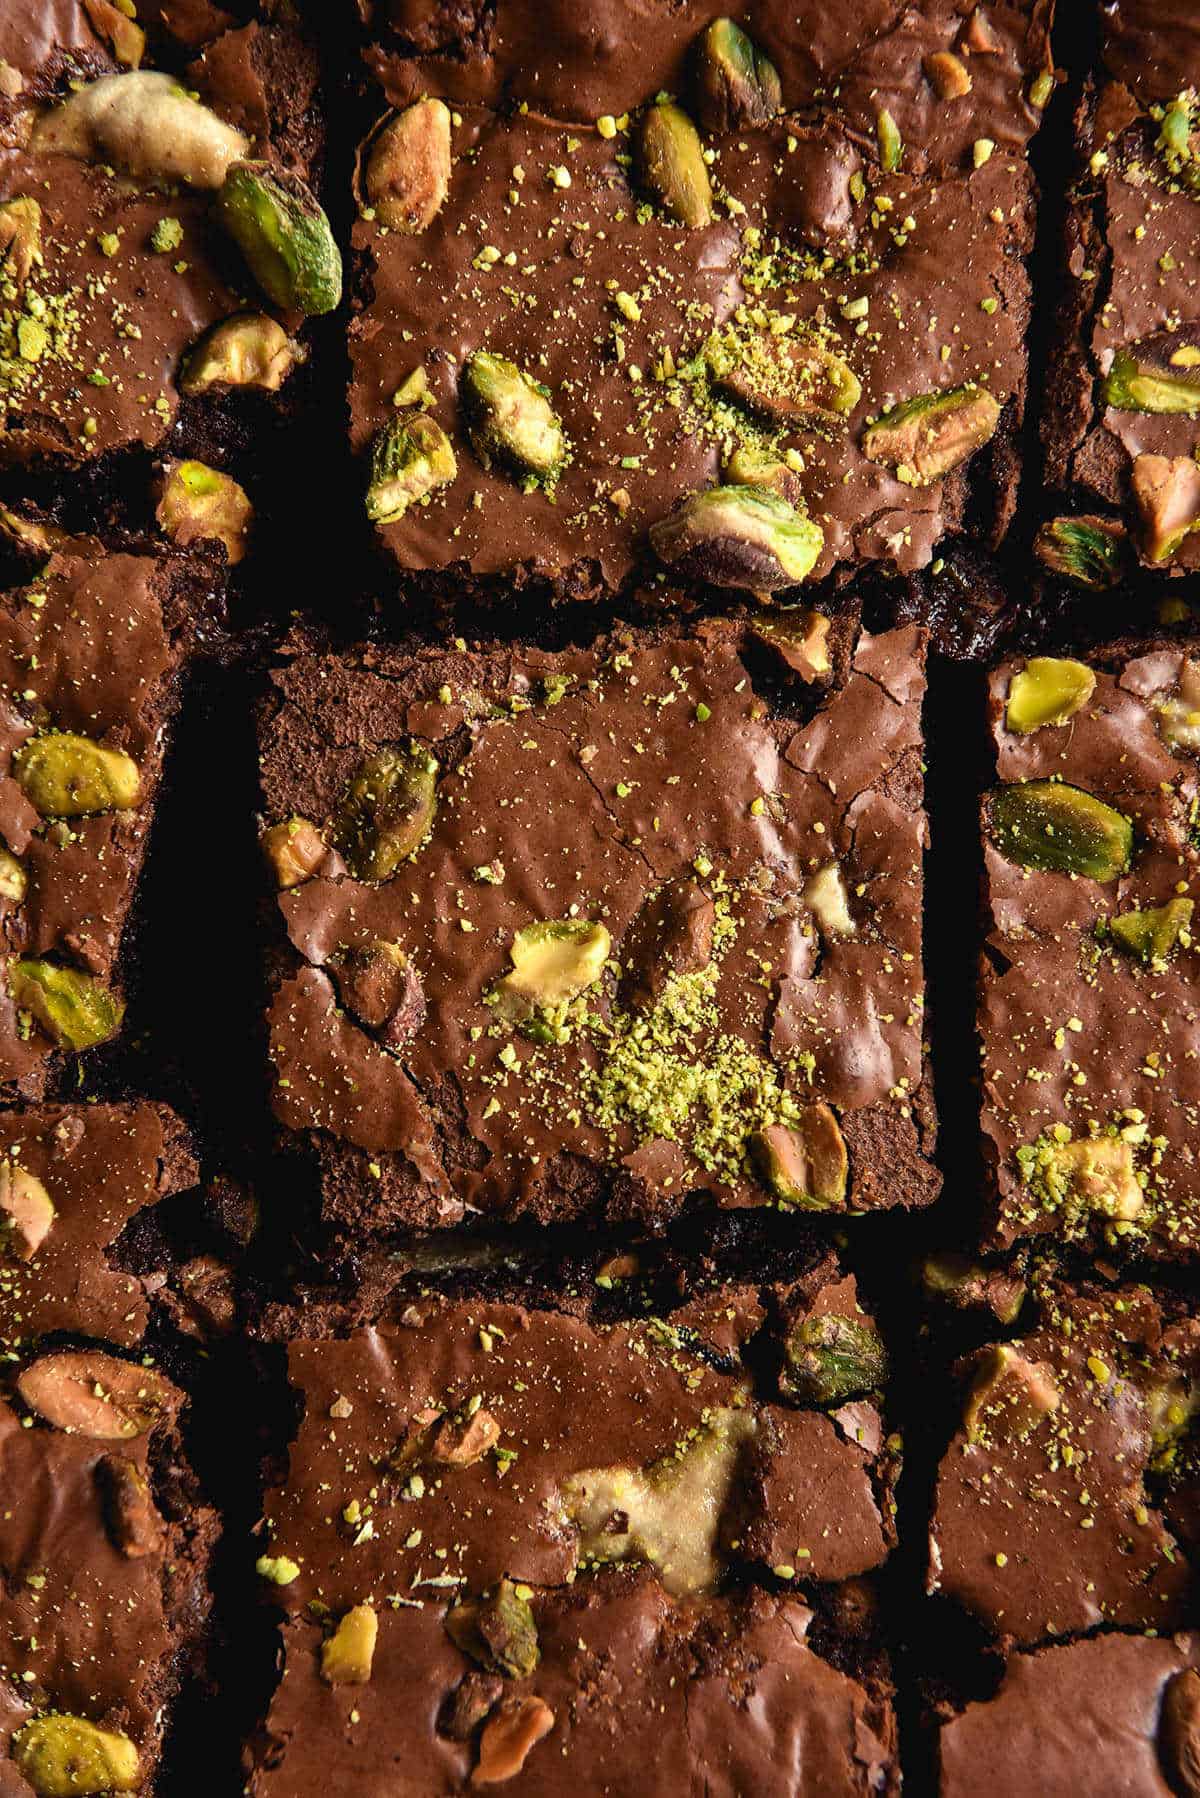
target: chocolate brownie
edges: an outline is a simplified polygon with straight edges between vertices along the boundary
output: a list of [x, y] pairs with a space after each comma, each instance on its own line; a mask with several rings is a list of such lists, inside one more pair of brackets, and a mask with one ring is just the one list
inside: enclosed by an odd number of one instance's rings
[[70, 1792], [162, 1792], [154, 1776], [176, 1688], [199, 1638], [208, 1603], [205, 1573], [217, 1529], [216, 1515], [205, 1505], [181, 1449], [177, 1421], [185, 1394], [151, 1366], [90, 1349], [51, 1352], [10, 1372], [0, 1403], [0, 1469], [5, 1496], [0, 1515], [0, 1790], [14, 1798]]
[[212, 591], [212, 572], [179, 559], [107, 553], [78, 546], [52, 553], [36, 581], [0, 595], [0, 705], [3, 709], [3, 772], [0, 776], [0, 935], [8, 962], [0, 1002], [0, 1089], [29, 1096], [43, 1090], [55, 1052], [78, 1052], [116, 1036], [125, 1010], [119, 982], [119, 951], [153, 812], [187, 639]]
[[773, 1764], [772, 1790], [809, 1793], [892, 1790], [895, 1750], [884, 1675], [860, 1654], [861, 1680], [831, 1665], [805, 1643], [813, 1612], [795, 1599], [728, 1587], [734, 1572], [770, 1569], [774, 1584], [854, 1580], [882, 1562], [892, 1541], [889, 1458], [875, 1388], [886, 1372], [882, 1340], [830, 1256], [793, 1289], [724, 1288], [663, 1316], [605, 1324], [571, 1313], [492, 1301], [417, 1297], [345, 1340], [293, 1340], [288, 1367], [304, 1404], [285, 1481], [266, 1498], [267, 1539], [258, 1570], [286, 1613], [285, 1670], [258, 1754], [254, 1793], [308, 1792], [320, 1769], [343, 1768], [361, 1793], [454, 1791], [496, 1777], [504, 1754], [529, 1790], [640, 1791], [656, 1762], [663, 1791], [700, 1790], [720, 1773], [735, 1790], [754, 1790]]
[[[556, 595], [610, 589], [661, 564], [716, 585], [772, 592], [859, 560], [920, 569], [946, 532], [962, 528], [1003, 536], [1015, 497], [1014, 437], [1024, 404], [1032, 187], [1028, 169], [986, 103], [976, 118], [965, 61], [945, 52], [966, 89], [932, 107], [917, 47], [909, 47], [898, 121], [871, 59], [858, 63], [838, 114], [813, 120], [779, 114], [761, 67], [735, 102], [722, 85], [703, 140], [682, 108], [640, 85], [598, 123], [566, 124], [525, 109], [512, 116], [426, 97], [382, 122], [359, 152], [351, 440], [366, 470], [367, 511], [401, 570], [546, 577]], [[972, 65], [1017, 84], [1006, 57], [977, 54]], [[968, 31], [972, 22], [948, 7], [941, 26]], [[925, 99], [910, 99], [910, 61]], [[896, 30], [920, 33], [907, 13]]]
[[1038, 657], [1001, 666], [990, 678], [990, 707], [998, 782], [984, 798], [986, 953], [982, 963], [980, 1017], [984, 1079], [983, 1122], [991, 1170], [990, 1239], [994, 1247], [1042, 1233], [1170, 1258], [1191, 1258], [1200, 1246], [1200, 1181], [1193, 1144], [1200, 1093], [1194, 1044], [1198, 1023], [1191, 982], [1191, 886], [1196, 873], [1197, 734], [1200, 670], [1179, 647], [1163, 647], [1146, 654], [1097, 654], [1086, 661]]
[[1192, 1577], [1188, 1556], [1200, 1542], [1200, 1450], [1194, 1428], [1200, 1366], [1200, 1323], [1180, 1302], [1139, 1287], [1073, 1289], [1054, 1285], [1041, 1293], [1037, 1323], [1018, 1339], [986, 1347], [963, 1372], [960, 1420], [940, 1465], [932, 1528], [928, 1589], [946, 1595], [1002, 1641], [1027, 1644], [1110, 1625], [1165, 1634], [1190, 1620]]
[[1183, 1634], [1163, 1640], [1111, 1635], [1012, 1656], [996, 1696], [973, 1704], [940, 1731], [941, 1798], [981, 1798], [1000, 1791], [1008, 1798], [1076, 1798], [1083, 1781], [1092, 1791], [1129, 1794], [1129, 1798], [1168, 1798], [1187, 1789], [1195, 1766], [1197, 1706], [1200, 1701], [1200, 1636]]
[[916, 628], [870, 636], [812, 613], [777, 623], [710, 621], [688, 636], [630, 628], [571, 651], [370, 648], [346, 656], [300, 655], [278, 670], [260, 734], [267, 849], [292, 950], [269, 1007], [276, 1118], [312, 1146], [321, 1169], [326, 1219], [358, 1244], [398, 1226], [444, 1226], [483, 1212], [551, 1221], [634, 1215], [660, 1224], [703, 1193], [730, 1207], [775, 1205], [838, 1213], [927, 1203], [938, 1190], [922, 1051], [920, 719], [923, 639]]

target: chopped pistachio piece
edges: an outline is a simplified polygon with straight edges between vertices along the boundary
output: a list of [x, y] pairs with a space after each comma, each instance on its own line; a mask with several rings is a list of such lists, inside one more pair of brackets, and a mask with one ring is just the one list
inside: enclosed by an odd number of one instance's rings
[[816, 917], [822, 934], [829, 938], [852, 936], [856, 933], [856, 925], [849, 908], [848, 897], [841, 871], [837, 861], [825, 865], [808, 877], [803, 890], [803, 898]]
[[1079, 661], [1044, 656], [1031, 658], [1010, 680], [1005, 717], [1006, 729], [1016, 734], [1029, 734], [1046, 727], [1064, 724], [1089, 701], [1095, 688], [1095, 675], [1091, 669]]
[[252, 275], [269, 299], [278, 306], [312, 316], [329, 312], [340, 302], [342, 287], [342, 261], [326, 215], [304, 183], [295, 175], [262, 161], [236, 161], [230, 166], [213, 206], [216, 217], [240, 248]]
[[1062, 1399], [1050, 1370], [1026, 1357], [1017, 1345], [999, 1344], [986, 1351], [979, 1364], [967, 1398], [963, 1422], [970, 1443], [1020, 1439], [1030, 1434], [1044, 1418], [1056, 1412]]
[[514, 937], [510, 952], [513, 968], [496, 983], [494, 998], [499, 1015], [535, 1040], [559, 1041], [569, 1004], [600, 979], [611, 949], [611, 936], [605, 925], [581, 919], [540, 921], [523, 928]]
[[167, 470], [155, 516], [164, 533], [182, 548], [203, 540], [220, 541], [232, 566], [244, 558], [254, 510], [245, 489], [232, 477], [195, 459], [173, 462]]
[[752, 620], [750, 627], [754, 634], [771, 645], [787, 665], [807, 682], [821, 681], [831, 673], [832, 667], [828, 644], [830, 621], [827, 616], [813, 609], [803, 610], [790, 609], [778, 615], [758, 616]]
[[883, 108], [877, 116], [877, 134], [881, 167], [885, 172], [892, 173], [899, 169], [903, 156], [903, 145], [902, 138], [893, 116], [889, 110]]
[[649, 539], [660, 560], [680, 574], [718, 586], [769, 593], [804, 580], [811, 571], [825, 545], [821, 528], [767, 488], [750, 486], [717, 486], [685, 498], [669, 515], [651, 527]]
[[9, 991], [18, 1010], [28, 1011], [57, 1047], [78, 1052], [109, 1040], [119, 1032], [125, 1009], [123, 1001], [96, 977], [43, 960], [21, 959], [10, 961], [8, 968]]
[[1146, 1377], [1141, 1383], [1151, 1435], [1152, 1471], [1161, 1474], [1168, 1472], [1177, 1460], [1180, 1447], [1188, 1439], [1200, 1410], [1200, 1384], [1180, 1376], [1164, 1378]]
[[986, 1307], [1004, 1324], [1015, 1323], [1024, 1303], [1027, 1292], [1026, 1282], [1021, 1277], [974, 1263], [955, 1251], [945, 1250], [928, 1255], [922, 1266], [921, 1277], [925, 1292], [958, 1308]]
[[446, 200], [451, 172], [451, 115], [443, 101], [424, 97], [387, 120], [368, 146], [364, 178], [365, 195], [379, 225], [406, 234], [419, 234], [428, 228]]
[[968, 384], [954, 388], [918, 395], [891, 408], [865, 431], [862, 442], [863, 452], [869, 459], [895, 468], [899, 478], [914, 486], [932, 483], [957, 466], [992, 438], [1000, 420], [1001, 406], [994, 396], [978, 386]]
[[507, 359], [486, 351], [476, 351], [467, 359], [462, 378], [462, 393], [472, 445], [486, 467], [496, 460], [530, 483], [552, 485], [566, 456], [566, 442], [561, 423], [551, 403], [548, 390]]
[[816, 419], [829, 423], [842, 423], [861, 398], [861, 384], [845, 358], [811, 338], [786, 336], [767, 330], [749, 332], [734, 330], [715, 334], [706, 347], [706, 360], [715, 386], [746, 408], [778, 423]]
[[753, 444], [739, 444], [723, 464], [723, 480], [725, 485], [760, 487], [768, 488], [793, 507], [798, 507], [802, 503], [803, 491], [799, 476], [783, 459]]
[[275, 874], [278, 887], [282, 890], [293, 888], [313, 876], [329, 854], [328, 847], [316, 826], [303, 817], [294, 815], [286, 820], [269, 827], [261, 838], [262, 848]]
[[525, 1679], [535, 1671], [539, 1658], [539, 1645], [536, 1624], [529, 1601], [512, 1581], [503, 1578], [488, 1598], [459, 1604], [446, 1615], [445, 1628], [458, 1648], [473, 1659], [484, 1671], [497, 1673], [511, 1679]]
[[845, 1141], [834, 1112], [822, 1100], [804, 1107], [795, 1126], [773, 1125], [752, 1134], [747, 1143], [748, 1153], [763, 1183], [776, 1198], [785, 1203], [809, 1209], [829, 1209], [844, 1205], [848, 1184], [849, 1166]]
[[1061, 782], [1040, 780], [1009, 784], [993, 791], [991, 802], [992, 828], [999, 848], [1007, 858], [1026, 868], [1110, 881], [1129, 871], [1133, 849], [1133, 825], [1128, 818], [1085, 790]]
[[827, 1313], [809, 1316], [788, 1336], [780, 1382], [783, 1393], [803, 1404], [833, 1406], [885, 1384], [888, 1373], [888, 1356], [883, 1340], [872, 1321], [865, 1316], [853, 1317]]
[[76, 88], [62, 103], [41, 116], [34, 125], [31, 147], [38, 153], [56, 152], [84, 160], [110, 164], [129, 175], [164, 185], [180, 183], [202, 189], [220, 189], [229, 168], [249, 147], [245, 136], [191, 96], [172, 74], [140, 70], [104, 77]]
[[23, 1262], [31, 1260], [49, 1233], [55, 1217], [55, 1209], [46, 1188], [40, 1179], [9, 1157], [0, 1158], [0, 1256], [7, 1255]]
[[471, 1775], [472, 1787], [508, 1783], [520, 1773], [532, 1749], [554, 1729], [555, 1714], [542, 1698], [533, 1695], [519, 1696], [514, 1694], [497, 1705], [487, 1718], [480, 1737], [478, 1761]]
[[1190, 752], [1200, 752], [1200, 661], [1186, 657], [1182, 663], [1177, 690], [1157, 703], [1156, 725], [1160, 737], [1172, 750], [1181, 749]]
[[75, 817], [132, 809], [138, 804], [141, 777], [137, 764], [125, 752], [108, 748], [84, 736], [67, 732], [53, 732], [27, 740], [13, 758], [14, 776], [26, 798], [43, 817]]
[[1153, 344], [1143, 347], [1135, 346], [1117, 351], [1102, 386], [1103, 401], [1113, 409], [1152, 414], [1196, 414], [1200, 409], [1200, 379], [1171, 364], [1166, 351], [1156, 339]]
[[1176, 897], [1159, 907], [1132, 910], [1116, 915], [1109, 921], [1108, 928], [1115, 942], [1133, 958], [1146, 964], [1167, 959], [1183, 934], [1187, 933], [1192, 917], [1194, 901], [1190, 898]]
[[436, 420], [424, 413], [407, 418], [397, 418], [378, 435], [373, 449], [370, 481], [366, 498], [367, 516], [377, 524], [397, 522], [412, 507], [455, 479], [458, 464], [450, 440]]
[[1142, 1212], [1146, 1200], [1136, 1173], [1132, 1143], [1119, 1136], [1106, 1136], [1061, 1140], [1046, 1138], [1017, 1156], [1027, 1183], [1055, 1208], [1080, 1209], [1121, 1222], [1134, 1222]]
[[1135, 457], [1132, 475], [1132, 488], [1140, 524], [1139, 542], [1145, 558], [1154, 563], [1170, 560], [1178, 551], [1187, 535], [1200, 525], [1200, 465], [1190, 456], [1168, 457], [1155, 454], [1142, 454]]
[[27, 877], [24, 867], [18, 858], [6, 849], [0, 848], [0, 899], [5, 899], [18, 904], [24, 899], [27, 883]]
[[139, 1752], [131, 1739], [120, 1731], [103, 1729], [83, 1717], [57, 1713], [32, 1719], [13, 1736], [11, 1758], [38, 1798], [91, 1798], [97, 1794], [133, 1792], [143, 1784]]
[[366, 758], [349, 784], [334, 821], [335, 842], [355, 877], [380, 882], [391, 878], [401, 864], [416, 854], [430, 831], [436, 808], [437, 762], [427, 749], [414, 744], [406, 748], [391, 745]]
[[719, 133], [765, 125], [779, 112], [782, 100], [779, 72], [752, 39], [729, 18], [714, 19], [697, 43], [695, 60], [696, 110], [706, 130]]
[[139, 65], [145, 50], [146, 35], [143, 29], [137, 25], [133, 0], [83, 0], [84, 7], [94, 28], [111, 46], [115, 60], [127, 68], [136, 69]]
[[709, 174], [696, 128], [685, 112], [671, 101], [661, 99], [645, 109], [640, 134], [640, 164], [643, 183], [670, 216], [689, 228], [701, 228], [713, 222], [713, 200]]
[[225, 388], [249, 388], [272, 392], [278, 391], [304, 355], [300, 348], [274, 319], [264, 313], [244, 312], [221, 321], [202, 336], [186, 358], [180, 382], [181, 391], [189, 396]]
[[927, 55], [923, 62], [924, 73], [940, 99], [946, 101], [963, 97], [972, 91], [972, 78], [966, 65], [960, 57], [949, 51], [939, 51]]
[[378, 1620], [374, 1609], [368, 1604], [360, 1604], [345, 1612], [332, 1636], [323, 1643], [321, 1651], [321, 1677], [328, 1685], [365, 1684], [370, 1681], [378, 1631]]
[[1186, 89], [1164, 107], [1157, 144], [1170, 174], [1192, 189], [1200, 188], [1200, 135], [1198, 131], [1200, 104], [1195, 90]]
[[0, 204], [0, 265], [19, 290], [24, 287], [36, 263], [41, 260], [42, 211], [36, 199], [25, 196], [19, 196]]
[[1120, 576], [1124, 556], [1126, 532], [1122, 523], [1096, 515], [1059, 516], [1042, 525], [1035, 538], [1034, 549], [1042, 563], [1052, 571], [1088, 588], [1099, 590], [1114, 585]]

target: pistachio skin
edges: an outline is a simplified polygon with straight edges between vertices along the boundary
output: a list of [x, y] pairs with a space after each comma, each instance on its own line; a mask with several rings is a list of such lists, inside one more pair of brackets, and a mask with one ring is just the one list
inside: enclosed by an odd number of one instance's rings
[[1061, 782], [1032, 781], [1009, 784], [993, 791], [990, 804], [992, 829], [1001, 853], [1018, 865], [1039, 871], [1082, 876], [1102, 882], [1113, 881], [1130, 868], [1133, 851], [1133, 828], [1129, 819], [1087, 791]]
[[213, 214], [239, 247], [254, 278], [270, 300], [281, 308], [313, 317], [333, 310], [340, 301], [342, 288], [342, 260], [326, 215], [300, 177], [261, 161], [244, 160], [231, 164], [215, 201]]
[[1092, 590], [1100, 590], [1113, 586], [1120, 577], [1125, 556], [1126, 532], [1123, 523], [1096, 515], [1058, 516], [1039, 527], [1034, 544], [1035, 555], [1050, 571]]

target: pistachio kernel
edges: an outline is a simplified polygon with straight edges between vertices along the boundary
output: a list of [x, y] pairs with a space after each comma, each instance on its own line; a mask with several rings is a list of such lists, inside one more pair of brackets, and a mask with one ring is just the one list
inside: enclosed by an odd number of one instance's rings
[[273, 393], [279, 390], [305, 353], [268, 314], [248, 312], [234, 315], [211, 327], [187, 354], [180, 381], [181, 392], [195, 396], [215, 389], [250, 388]]
[[749, 627], [755, 636], [767, 642], [787, 665], [807, 683], [824, 681], [833, 672], [828, 643], [830, 619], [814, 609], [790, 609], [784, 613], [754, 617]]
[[427, 1010], [420, 975], [399, 943], [379, 939], [368, 945], [347, 950], [330, 963], [342, 1004], [369, 1028], [377, 1032], [385, 1048], [400, 1050], [421, 1026]]
[[488, 1598], [458, 1604], [446, 1614], [443, 1625], [457, 1647], [487, 1672], [493, 1672], [510, 1679], [525, 1679], [535, 1671], [539, 1660], [539, 1645], [536, 1624], [529, 1601], [510, 1579], [502, 1579]]
[[479, 1760], [471, 1775], [471, 1785], [478, 1786], [501, 1783], [512, 1779], [521, 1771], [532, 1748], [554, 1728], [555, 1714], [541, 1698], [513, 1696], [505, 1700], [492, 1712], [484, 1726], [480, 1741]]
[[842, 1206], [846, 1200], [849, 1166], [845, 1141], [835, 1114], [827, 1104], [821, 1101], [804, 1106], [795, 1125], [773, 1125], [753, 1133], [746, 1144], [749, 1156], [764, 1185], [779, 1201], [807, 1209], [826, 1210]]
[[856, 934], [856, 925], [851, 912], [844, 878], [837, 862], [833, 861], [824, 865], [807, 878], [803, 890], [803, 899], [815, 916], [822, 934], [826, 939], [834, 940]]
[[138, 67], [144, 54], [146, 38], [144, 30], [136, 24], [132, 0], [125, 0], [125, 9], [111, 0], [83, 0], [83, 5], [94, 28], [111, 46], [115, 60], [131, 70]]
[[369, 1604], [360, 1604], [347, 1611], [342, 1617], [333, 1635], [324, 1642], [321, 1649], [321, 1677], [328, 1685], [365, 1684], [370, 1681], [378, 1633], [377, 1614]]
[[1186, 657], [1182, 662], [1176, 690], [1158, 701], [1156, 707], [1156, 727], [1161, 740], [1173, 751], [1181, 749], [1190, 753], [1200, 752], [1200, 661]]
[[23, 865], [19, 859], [6, 849], [0, 847], [0, 898], [19, 905], [24, 898], [27, 885], [27, 876]]
[[234, 478], [195, 459], [169, 463], [155, 514], [159, 527], [181, 548], [206, 540], [221, 543], [231, 566], [243, 560], [254, 514], [252, 505], [243, 487]]
[[183, 184], [202, 189], [219, 189], [231, 165], [248, 151], [248, 139], [187, 93], [173, 74], [140, 70], [104, 77], [75, 89], [64, 102], [42, 115], [34, 125], [30, 147], [37, 153], [55, 152], [84, 160], [112, 165], [129, 175], [163, 185]]
[[739, 444], [723, 465], [723, 485], [761, 487], [772, 491], [793, 507], [799, 507], [803, 499], [803, 489], [798, 475], [785, 461], [754, 444]]
[[103, 1456], [97, 1465], [97, 1477], [101, 1485], [107, 1529], [115, 1547], [123, 1557], [130, 1560], [142, 1559], [162, 1549], [164, 1537], [162, 1520], [155, 1506], [148, 1479], [136, 1462], [124, 1455], [114, 1453]]
[[1055, 1205], [1076, 1207], [1119, 1222], [1132, 1222], [1139, 1217], [1146, 1201], [1136, 1173], [1132, 1144], [1120, 1136], [1102, 1136], [1062, 1141], [1054, 1139], [1040, 1141], [1027, 1174]]
[[1131, 910], [1112, 917], [1108, 923], [1108, 930], [1116, 944], [1134, 959], [1145, 964], [1167, 960], [1183, 934], [1190, 928], [1194, 902], [1191, 898], [1175, 897], [1159, 907]]
[[1059, 516], [1042, 524], [1035, 537], [1034, 550], [1040, 561], [1050, 570], [1090, 589], [1099, 590], [1114, 585], [1120, 576], [1125, 550], [1126, 531], [1123, 523], [1096, 515]]
[[13, 774], [25, 797], [43, 817], [76, 817], [133, 809], [138, 804], [141, 777], [137, 764], [124, 752], [106, 747], [84, 736], [66, 732], [55, 732], [29, 739], [13, 756]]
[[214, 204], [215, 216], [239, 247], [254, 278], [270, 300], [277, 306], [309, 316], [327, 313], [339, 304], [342, 288], [341, 257], [327, 217], [305, 184], [295, 175], [262, 161], [236, 161], [229, 167]]
[[449, 110], [441, 100], [424, 98], [389, 118], [369, 143], [364, 176], [364, 192], [379, 225], [408, 235], [425, 231], [442, 208], [448, 193], [451, 170], [451, 119]]
[[921, 1266], [921, 1281], [925, 1293], [959, 1309], [986, 1308], [1002, 1323], [1009, 1325], [1016, 1322], [1027, 1295], [1027, 1287], [1023, 1278], [977, 1264], [955, 1251], [943, 1250], [930, 1254]]
[[38, 1798], [91, 1798], [98, 1794], [134, 1792], [142, 1785], [142, 1770], [138, 1750], [130, 1738], [121, 1732], [103, 1729], [83, 1717], [58, 1713], [32, 1719], [13, 1736], [11, 1758]]
[[1200, 525], [1200, 465], [1190, 456], [1170, 457], [1154, 454], [1141, 454], [1134, 459], [1131, 483], [1140, 526], [1138, 540], [1143, 556], [1152, 563], [1167, 561], [1176, 555], [1186, 537]]
[[410, 418], [398, 417], [379, 433], [373, 449], [370, 480], [366, 497], [367, 516], [376, 524], [389, 524], [400, 520], [412, 505], [424, 500], [457, 477], [457, 462], [451, 442], [442, 427], [428, 414], [418, 414]]
[[172, 1407], [172, 1389], [158, 1374], [143, 1366], [94, 1350], [66, 1350], [41, 1356], [18, 1375], [17, 1388], [25, 1403], [47, 1422], [66, 1433], [100, 1441], [129, 1440], [146, 1434]]
[[996, 1344], [982, 1355], [966, 1399], [963, 1422], [969, 1442], [1018, 1440], [1030, 1434], [1044, 1418], [1056, 1412], [1062, 1399], [1050, 1369], [1039, 1363], [1031, 1362], [1015, 1344]]
[[1165, 334], [1117, 351], [1101, 387], [1103, 403], [1117, 410], [1151, 414], [1195, 414], [1200, 411], [1200, 380], [1189, 360], [1177, 360], [1182, 352], [1195, 347], [1187, 340], [1171, 334]]
[[559, 1041], [569, 1004], [600, 979], [611, 949], [611, 936], [605, 925], [581, 919], [539, 921], [516, 932], [510, 950], [512, 969], [497, 982], [492, 998], [499, 1016], [534, 1040]]
[[713, 220], [713, 198], [709, 174], [696, 128], [685, 112], [671, 101], [659, 100], [647, 108], [642, 120], [639, 143], [641, 177], [645, 186], [671, 217], [691, 229], [708, 226]]
[[946, 101], [963, 97], [972, 91], [972, 79], [966, 65], [960, 57], [949, 51], [938, 51], [924, 57], [923, 70], [939, 99]]
[[888, 1374], [888, 1357], [884, 1342], [872, 1321], [864, 1316], [850, 1317], [831, 1312], [809, 1316], [788, 1336], [785, 1347], [785, 1362], [780, 1375], [781, 1391], [802, 1404], [833, 1406], [884, 1385]]
[[472, 445], [486, 468], [495, 460], [531, 484], [552, 485], [566, 457], [566, 441], [560, 419], [550, 402], [549, 391], [505, 357], [481, 350], [469, 356], [462, 375], [462, 395]]
[[387, 881], [403, 863], [415, 855], [430, 832], [435, 813], [438, 764], [429, 751], [415, 744], [388, 746], [367, 757], [349, 783], [334, 820], [334, 840], [355, 878], [372, 881]]
[[288, 890], [313, 877], [329, 855], [328, 847], [316, 826], [305, 818], [295, 815], [266, 829], [262, 835], [261, 842], [264, 853], [275, 874], [279, 890]]
[[45, 1186], [34, 1174], [6, 1156], [0, 1160], [0, 1255], [12, 1257], [22, 1262], [30, 1261], [50, 1232], [55, 1216], [55, 1209]]
[[124, 1001], [97, 978], [42, 959], [15, 959], [8, 963], [9, 992], [17, 1009], [28, 1011], [46, 1034], [61, 1049], [80, 1051], [107, 1041], [118, 1033], [124, 1016]]
[[900, 479], [911, 485], [926, 485], [942, 477], [993, 438], [1002, 410], [994, 396], [976, 385], [966, 384], [958, 387], [919, 395], [895, 405], [865, 430], [862, 442], [863, 452], [868, 459], [895, 468]]
[[782, 102], [781, 82], [776, 68], [752, 39], [729, 18], [715, 19], [696, 43], [695, 80], [697, 113], [705, 129], [716, 134], [767, 125], [780, 110]]
[[650, 541], [659, 559], [682, 575], [715, 585], [769, 593], [804, 580], [811, 571], [825, 545], [822, 529], [768, 488], [749, 486], [719, 486], [685, 497], [668, 516], [650, 527]]
[[38, 201], [26, 196], [19, 196], [0, 204], [0, 265], [19, 291], [26, 283], [36, 262], [41, 260], [42, 213]]
[[1015, 734], [1027, 735], [1046, 727], [1064, 724], [1089, 701], [1095, 688], [1095, 674], [1084, 663], [1065, 658], [1033, 657], [1010, 680], [1005, 716], [1006, 729]]
[[706, 347], [706, 359], [714, 385], [747, 409], [779, 424], [816, 419], [829, 424], [841, 424], [861, 399], [861, 384], [845, 358], [811, 339], [764, 331], [718, 333]]
[[1009, 784], [993, 791], [990, 804], [993, 833], [1002, 854], [1019, 865], [1034, 870], [1081, 876], [1107, 883], [1127, 872], [1132, 862], [1133, 830], [1131, 820], [1087, 791], [1061, 782], [1040, 780]]

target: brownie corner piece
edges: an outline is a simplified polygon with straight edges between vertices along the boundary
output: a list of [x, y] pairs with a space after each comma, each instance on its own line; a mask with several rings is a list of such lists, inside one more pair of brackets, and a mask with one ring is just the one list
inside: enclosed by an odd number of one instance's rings
[[936, 1194], [932, 1112], [922, 1053], [921, 878], [925, 825], [920, 792], [924, 636], [911, 627], [877, 636], [793, 613], [790, 623], [713, 621], [684, 636], [663, 629], [619, 631], [587, 648], [546, 655], [531, 649], [380, 651], [296, 658], [277, 673], [261, 736], [266, 847], [290, 944], [269, 1008], [276, 1117], [317, 1153], [328, 1219], [350, 1240], [487, 1213], [547, 1222], [614, 1216], [664, 1221], [705, 1194], [726, 1207], [768, 1205], [833, 1213], [925, 1204]]

